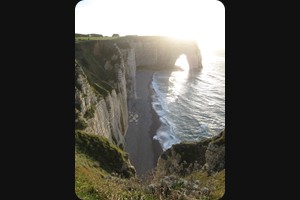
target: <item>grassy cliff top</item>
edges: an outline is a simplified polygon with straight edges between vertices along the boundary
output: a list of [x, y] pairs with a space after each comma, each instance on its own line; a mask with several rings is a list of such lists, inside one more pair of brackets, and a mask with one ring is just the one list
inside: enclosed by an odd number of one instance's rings
[[129, 167], [128, 158], [127, 154], [106, 139], [100, 136], [91, 135], [81, 131], [75, 131], [75, 192], [80, 199], [96, 200], [103, 199], [138, 199], [155, 200], [154, 196], [151, 194], [146, 194], [144, 185], [141, 185], [139, 180], [134, 175], [134, 169]]
[[[122, 168], [119, 162], [127, 163], [127, 154], [104, 138], [99, 136], [92, 135], [79, 131], [75, 131], [75, 192], [80, 199], [96, 200], [101, 199], [105, 200], [116, 199], [134, 199], [153, 200], [160, 199], [164, 200], [175, 199], [182, 199], [218, 200], [225, 193], [225, 169], [214, 174], [210, 174], [202, 170], [195, 170], [191, 173], [186, 175], [170, 174], [172, 175], [158, 177], [156, 176], [149, 176], [148, 179], [142, 181], [135, 177], [125, 178], [118, 169]], [[213, 141], [219, 141], [220, 138]], [[154, 175], [158, 173], [157, 171]]]
[[109, 173], [117, 173], [126, 178], [130, 177], [135, 176], [135, 171], [129, 162], [128, 155], [123, 151], [105, 138], [101, 136], [93, 135], [77, 130], [75, 133], [75, 147], [76, 151], [84, 154], [96, 162], [98, 162], [99, 166], [104, 170]]
[[177, 38], [169, 36], [160, 36], [156, 35], [142, 36], [133, 35], [119, 36], [103, 36], [95, 34], [91, 34], [90, 37], [87, 33], [86, 35], [80, 34], [75, 34], [75, 42], [94, 41], [100, 40], [101, 41], [122, 41], [126, 40], [145, 41], [154, 41], [152, 40], [160, 41], [162, 40], [174, 42], [196, 42], [195, 40], [191, 39], [185, 39]]

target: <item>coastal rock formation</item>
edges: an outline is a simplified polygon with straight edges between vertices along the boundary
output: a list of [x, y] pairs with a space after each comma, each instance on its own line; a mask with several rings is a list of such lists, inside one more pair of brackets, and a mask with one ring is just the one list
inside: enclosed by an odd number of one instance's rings
[[206, 162], [203, 168], [209, 172], [220, 171], [224, 169], [225, 167], [225, 130], [223, 130], [223, 131], [212, 139], [212, 142], [210, 142], [205, 153], [205, 156]]
[[122, 52], [122, 57], [124, 62], [125, 74], [126, 85], [127, 91], [127, 97], [130, 99], [135, 99], [136, 97], [136, 67], [135, 52], [133, 48], [128, 48], [124, 49], [120, 49], [121, 54]]
[[174, 68], [174, 65], [177, 59], [181, 54], [185, 54], [189, 63], [190, 69], [197, 69], [202, 68], [202, 58], [198, 47], [196, 41], [190, 40], [181, 40], [175, 39], [168, 37], [143, 36], [141, 37], [129, 37], [122, 40], [127, 40], [131, 47], [135, 50], [136, 54], [136, 64], [137, 68], [149, 68], [159, 70], [169, 68]]
[[197, 142], [183, 143], [173, 145], [171, 148], [162, 153], [158, 161], [158, 164], [152, 182], [148, 187], [152, 193], [159, 193], [166, 199], [219, 199], [224, 195], [225, 189], [225, 129], [220, 133], [212, 138], [202, 140]]
[[136, 70], [144, 68], [157, 70], [170, 69], [175, 69], [175, 63], [177, 58], [182, 54], [186, 54], [191, 69], [197, 69], [202, 68], [200, 51], [195, 41], [177, 40], [165, 37], [145, 36], [141, 37], [123, 37], [112, 40], [105, 40], [87, 41], [75, 43], [75, 123], [76, 129], [80, 129], [92, 134], [104, 136], [123, 149], [125, 141], [124, 137], [128, 128], [128, 114], [131, 110], [131, 104], [127, 101], [136, 99]]
[[[174, 65], [177, 58], [182, 54], [186, 54], [191, 71], [202, 68], [200, 52], [195, 42], [189, 41], [174, 41], [170, 38], [160, 37], [124, 37], [120, 39], [92, 41], [86, 41], [75, 43], [75, 189], [77, 196], [83, 199], [212, 199], [218, 199], [224, 193], [225, 185], [225, 130], [215, 137], [192, 143], [183, 143], [174, 145], [160, 156], [156, 171], [160, 176], [144, 183], [135, 177], [139, 173], [131, 164], [128, 154], [124, 152], [126, 130], [131, 130], [129, 124], [143, 124], [143, 113], [135, 112], [131, 106], [141, 100], [139, 86], [137, 92], [136, 81], [142, 79], [147, 84], [152, 80], [141, 76], [136, 77], [136, 69], [164, 70], [175, 69]], [[138, 148], [138, 153], [146, 158], [140, 162], [145, 166], [150, 157]], [[152, 145], [143, 142], [137, 145]], [[137, 128], [141, 134], [146, 133]]]
[[171, 148], [162, 153], [158, 161], [157, 170], [160, 174], [162, 176], [168, 175], [176, 173], [179, 174], [183, 174], [192, 172], [193, 170], [197, 170], [201, 169], [206, 171], [209, 173], [217, 172], [225, 169], [225, 129], [217, 135], [211, 138], [205, 139], [198, 142], [185, 142], [173, 145]]
[[77, 45], [76, 44], [75, 59], [75, 117], [76, 127], [91, 134], [100, 135], [110, 140], [123, 149], [125, 141], [124, 139], [128, 126], [127, 92], [125, 75], [126, 71], [122, 53], [118, 47], [111, 44], [103, 44], [107, 46], [102, 47], [93, 41]]

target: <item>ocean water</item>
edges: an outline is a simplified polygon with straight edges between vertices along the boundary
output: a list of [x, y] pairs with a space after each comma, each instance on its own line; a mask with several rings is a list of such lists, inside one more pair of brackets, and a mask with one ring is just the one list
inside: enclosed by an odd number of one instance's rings
[[161, 126], [157, 131], [153, 139], [158, 140], [164, 150], [168, 149], [174, 144], [184, 141], [194, 141], [214, 136], [225, 128], [225, 59], [224, 54], [211, 53], [202, 56], [203, 69], [198, 72], [190, 73], [188, 64], [184, 54], [178, 59], [176, 64], [182, 68], [182, 71], [166, 72], [154, 72], [151, 88], [154, 90], [154, 95], [152, 95], [152, 106], [160, 118]]

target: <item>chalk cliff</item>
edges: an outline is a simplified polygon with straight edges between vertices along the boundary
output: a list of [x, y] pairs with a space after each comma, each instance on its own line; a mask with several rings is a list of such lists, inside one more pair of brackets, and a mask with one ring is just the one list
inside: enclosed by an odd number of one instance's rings
[[161, 154], [153, 179], [144, 183], [136, 178], [136, 171], [130, 162], [128, 154], [124, 152], [125, 136], [128, 128], [129, 114], [131, 110], [131, 102], [136, 103], [136, 69], [166, 70], [175, 69], [174, 65], [178, 57], [182, 54], [186, 54], [190, 67], [190, 71], [202, 68], [200, 51], [195, 42], [191, 41], [178, 41], [164, 37], [123, 37], [118, 39], [108, 40], [84, 41], [75, 43], [75, 189], [77, 196], [83, 199], [138, 199], [142, 198], [149, 199], [218, 199], [224, 194], [225, 186], [225, 130], [215, 137], [197, 142], [176, 144]]
[[177, 40], [165, 37], [147, 36], [142, 37], [124, 37], [112, 40], [100, 40], [79, 42], [75, 43], [75, 129], [83, 130], [89, 133], [102, 136], [108, 139], [123, 149], [125, 141], [124, 139], [128, 126], [128, 110], [131, 110], [127, 103], [128, 99], [136, 99], [136, 69], [147, 68], [158, 70], [167, 69], [174, 69], [176, 60], [181, 54], [186, 54], [191, 69], [198, 69], [202, 67], [200, 51], [195, 41]]
[[198, 47], [196, 41], [190, 40], [181, 40], [175, 39], [168, 37], [142, 36], [144, 37], [130, 37], [123, 39], [129, 42], [131, 47], [135, 50], [136, 54], [136, 64], [138, 68], [146, 67], [147, 68], [155, 69], [159, 70], [169, 68], [174, 68], [174, 65], [177, 59], [181, 54], [185, 54], [186, 56], [191, 70], [196, 69], [202, 68], [202, 58]]
[[102, 45], [96, 42], [92, 41], [80, 44], [76, 44], [75, 59], [75, 123], [75, 128], [80, 129], [92, 134], [103, 136], [122, 148], [124, 147], [124, 136], [127, 130], [128, 125], [127, 93], [125, 75], [126, 71], [122, 53], [118, 47], [109, 43]]

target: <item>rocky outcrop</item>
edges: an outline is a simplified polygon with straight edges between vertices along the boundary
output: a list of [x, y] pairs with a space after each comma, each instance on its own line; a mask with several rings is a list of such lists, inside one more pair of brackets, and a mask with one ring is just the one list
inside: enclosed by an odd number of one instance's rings
[[210, 142], [205, 153], [205, 156], [206, 162], [203, 168], [209, 172], [220, 171], [224, 169], [225, 167], [225, 130], [223, 130], [223, 131], [212, 139], [212, 142]]
[[217, 136], [199, 141], [200, 142], [185, 142], [173, 145], [171, 148], [162, 153], [158, 160], [157, 169], [161, 176], [173, 174], [188, 174], [195, 170], [199, 170], [201, 169], [206, 171], [209, 173], [220, 171], [225, 168], [225, 129], [217, 135]]
[[151, 183], [148, 187], [152, 193], [159, 193], [166, 199], [219, 199], [224, 195], [225, 189], [225, 130], [214, 137], [196, 142], [185, 143], [185, 142], [174, 145], [163, 153], [160, 157]]

